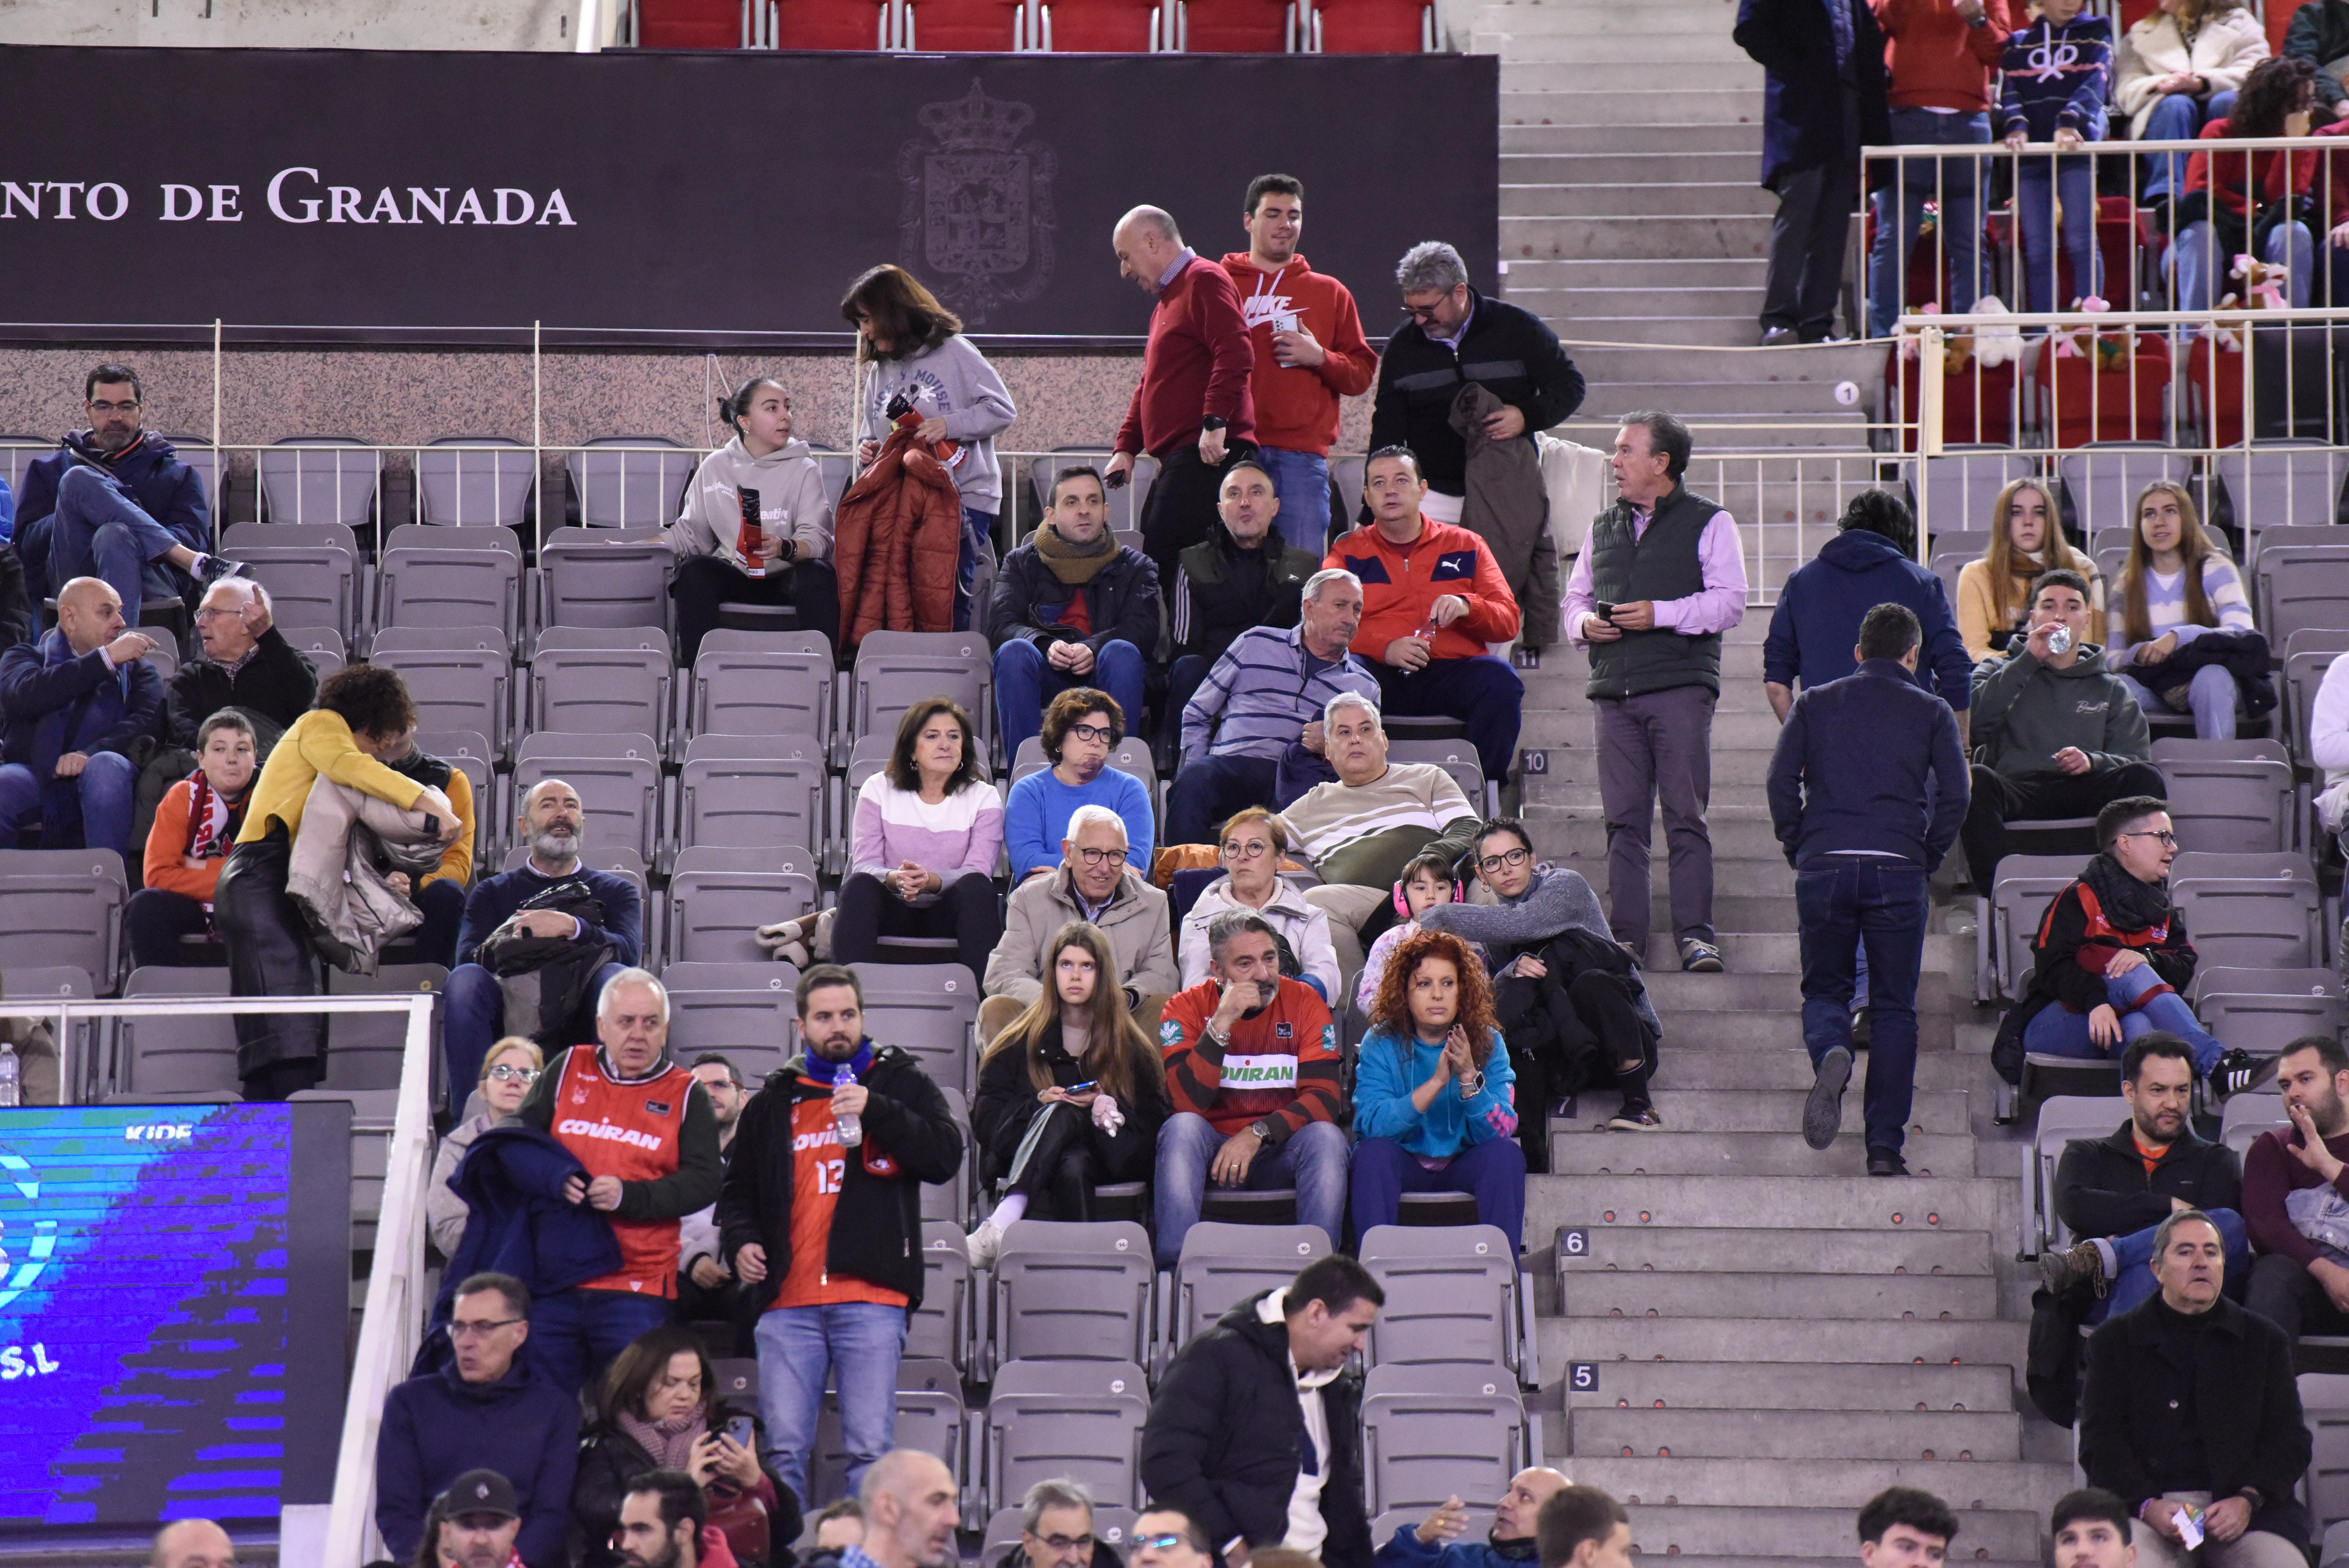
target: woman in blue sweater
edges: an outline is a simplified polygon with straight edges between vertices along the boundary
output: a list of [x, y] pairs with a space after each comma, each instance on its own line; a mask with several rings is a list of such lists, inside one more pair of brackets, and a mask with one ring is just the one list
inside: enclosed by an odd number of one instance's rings
[[1392, 954], [1371, 1014], [1371, 1028], [1360, 1046], [1353, 1098], [1356, 1146], [1350, 1170], [1352, 1215], [1358, 1234], [1397, 1221], [1403, 1192], [1462, 1191], [1475, 1197], [1479, 1220], [1506, 1233], [1513, 1256], [1521, 1243], [1526, 1163], [1517, 1143], [1513, 1071], [1494, 1016], [1491, 987], [1481, 961], [1463, 939], [1444, 932], [1423, 931], [1405, 939]]
[[1071, 817], [1082, 805], [1098, 804], [1115, 811], [1124, 823], [1129, 841], [1127, 864], [1148, 877], [1154, 846], [1155, 820], [1149, 792], [1134, 776], [1106, 766], [1111, 753], [1123, 740], [1127, 727], [1121, 705], [1103, 690], [1077, 686], [1056, 696], [1042, 714], [1040, 740], [1051, 767], [1015, 781], [1005, 804], [1005, 839], [1014, 884], [1039, 869], [1057, 869], [1063, 860], [1061, 846]]
[[[2033, 0], [2029, 24], [2011, 35], [2004, 51], [2000, 109], [2005, 148], [2017, 152], [2033, 143], [2052, 143], [2055, 153], [2068, 153], [2106, 138], [2113, 36], [2107, 17], [2080, 15], [2085, 0]], [[2067, 308], [2080, 297], [2101, 295], [2095, 231], [2096, 208], [2093, 158], [2034, 154], [2016, 160], [2016, 202], [2025, 261], [2028, 310], [2044, 313]], [[2057, 265], [2052, 243], [2059, 196], [2064, 245], [2073, 263], [2073, 287], [2067, 297], [2057, 297]]]

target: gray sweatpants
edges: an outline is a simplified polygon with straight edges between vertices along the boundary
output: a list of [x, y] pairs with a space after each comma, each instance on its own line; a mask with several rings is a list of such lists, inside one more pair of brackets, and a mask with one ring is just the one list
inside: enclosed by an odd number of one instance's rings
[[1713, 942], [1712, 850], [1705, 816], [1710, 789], [1710, 729], [1717, 696], [1703, 686], [1691, 685], [1620, 699], [1598, 699], [1594, 704], [1600, 789], [1608, 838], [1609, 924], [1616, 940], [1628, 944], [1645, 965], [1651, 920], [1651, 819], [1660, 798], [1669, 858], [1672, 926], [1677, 941]]

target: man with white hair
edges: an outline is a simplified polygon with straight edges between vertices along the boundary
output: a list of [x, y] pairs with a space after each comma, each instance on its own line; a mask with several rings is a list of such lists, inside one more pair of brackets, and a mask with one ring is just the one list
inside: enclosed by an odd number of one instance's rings
[[576, 1046], [548, 1065], [517, 1115], [522, 1124], [553, 1135], [584, 1167], [564, 1184], [564, 1199], [608, 1215], [619, 1252], [619, 1267], [576, 1286], [541, 1296], [532, 1315], [532, 1358], [558, 1387], [574, 1390], [595, 1377], [636, 1337], [667, 1323], [676, 1291], [681, 1217], [715, 1202], [724, 1176], [716, 1120], [708, 1095], [692, 1073], [667, 1055], [668, 998], [659, 980], [646, 969], [623, 969], [603, 987], [595, 1021], [598, 1044]]
[[1157, 207], [1139, 206], [1127, 212], [1113, 229], [1112, 242], [1122, 275], [1157, 299], [1149, 325], [1142, 376], [1116, 436], [1105, 479], [1112, 489], [1127, 483], [1139, 453], [1150, 452], [1161, 467], [1142, 508], [1143, 549], [1157, 567], [1159, 583], [1171, 593], [1181, 551], [1206, 539], [1216, 514], [1221, 469], [1230, 456], [1254, 450], [1253, 349], [1237, 287], [1225, 269], [1185, 244], [1173, 217]]
[[1340, 568], [1315, 572], [1303, 584], [1299, 624], [1292, 628], [1256, 627], [1239, 635], [1215, 664], [1182, 711], [1182, 758], [1167, 799], [1167, 843], [1214, 843], [1216, 826], [1249, 805], [1278, 810], [1313, 785], [1334, 777], [1322, 758], [1322, 709], [1344, 692], [1375, 702], [1380, 693], [1376, 677], [1350, 647], [1362, 616], [1363, 590], [1359, 577]]
[[260, 583], [225, 577], [210, 584], [193, 617], [203, 656], [181, 666], [168, 685], [166, 734], [171, 746], [193, 748], [198, 729], [208, 717], [225, 708], [242, 709], [260, 728], [265, 720], [264, 746], [314, 704], [317, 682], [315, 669], [274, 626], [270, 597]]
[[988, 964], [978, 1027], [982, 1044], [1004, 1028], [1042, 992], [1051, 936], [1069, 922], [1084, 921], [1098, 926], [1109, 942], [1128, 1008], [1146, 1031], [1154, 1029], [1166, 998], [1182, 988], [1172, 942], [1167, 895], [1148, 882], [1144, 868], [1127, 864], [1129, 840], [1123, 820], [1106, 807], [1089, 803], [1071, 814], [1060, 871], [1030, 876], [1013, 891], [1008, 904], [1005, 932]]

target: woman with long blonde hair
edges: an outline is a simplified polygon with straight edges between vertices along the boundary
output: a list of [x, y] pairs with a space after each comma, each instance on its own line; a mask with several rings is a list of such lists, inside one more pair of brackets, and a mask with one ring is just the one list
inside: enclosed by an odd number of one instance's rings
[[2199, 738], [2229, 739], [2235, 736], [2240, 690], [2232, 675], [2219, 663], [2203, 664], [2185, 678], [2168, 673], [2165, 667], [2178, 650], [2212, 630], [2252, 631], [2253, 617], [2240, 573], [2226, 554], [2209, 544], [2187, 487], [2169, 480], [2148, 484], [2137, 499], [2129, 558], [2118, 579], [2118, 645], [2108, 650], [2107, 665], [2128, 686], [2145, 713], [2192, 712]]
[[1371, 1027], [1360, 1045], [1353, 1099], [1357, 1144], [1350, 1169], [1352, 1212], [1358, 1234], [1397, 1221], [1402, 1193], [1449, 1191], [1474, 1195], [1480, 1222], [1498, 1226], [1516, 1251], [1523, 1229], [1526, 1161], [1516, 1139], [1518, 1118], [1509, 1057], [1493, 1011], [1492, 987], [1482, 960], [1465, 941], [1446, 932], [1427, 930], [1403, 939], [1391, 955], [1370, 1015]]
[[991, 1265], [1009, 1225], [1025, 1216], [1090, 1222], [1095, 1187], [1145, 1179], [1154, 1167], [1158, 1129], [1171, 1112], [1160, 1052], [1127, 1011], [1111, 944], [1100, 928], [1081, 920], [1061, 925], [1048, 944], [1047, 986], [1029, 1008], [986, 1046], [971, 1114], [973, 1133], [985, 1181], [1008, 1180], [1009, 1192], [968, 1240], [973, 1266]]
[[2106, 592], [2094, 562], [2069, 545], [2063, 536], [2059, 512], [2049, 481], [2029, 477], [2010, 482], [2000, 492], [1992, 509], [1992, 538], [1982, 558], [1966, 564], [1959, 577], [1957, 611], [1960, 634], [1970, 656], [1977, 663], [2002, 653], [2028, 614], [2032, 583], [2042, 573], [2061, 567], [2079, 573], [2090, 584], [2091, 641], [2102, 643]]

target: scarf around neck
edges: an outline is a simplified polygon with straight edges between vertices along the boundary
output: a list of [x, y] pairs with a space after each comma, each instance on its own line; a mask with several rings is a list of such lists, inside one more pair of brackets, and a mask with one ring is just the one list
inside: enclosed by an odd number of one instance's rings
[[2171, 909], [2166, 882], [2146, 883], [2129, 873], [2109, 851], [2099, 853], [2083, 872], [2081, 879], [2095, 894], [2108, 922], [2118, 931], [2139, 931], [2168, 923]]
[[233, 799], [221, 796], [212, 786], [200, 768], [190, 776], [191, 790], [188, 839], [183, 853], [188, 859], [217, 859], [226, 854], [231, 838], [241, 825], [243, 806], [250, 791]]
[[645, 1450], [656, 1469], [687, 1470], [693, 1446], [708, 1429], [707, 1417], [697, 1408], [678, 1423], [653, 1423], [625, 1408], [615, 1414], [615, 1425]]
[[1080, 545], [1062, 537], [1052, 523], [1040, 525], [1034, 535], [1035, 549], [1054, 577], [1063, 584], [1075, 589], [1085, 585], [1119, 554], [1119, 548], [1108, 530], [1089, 545]]

